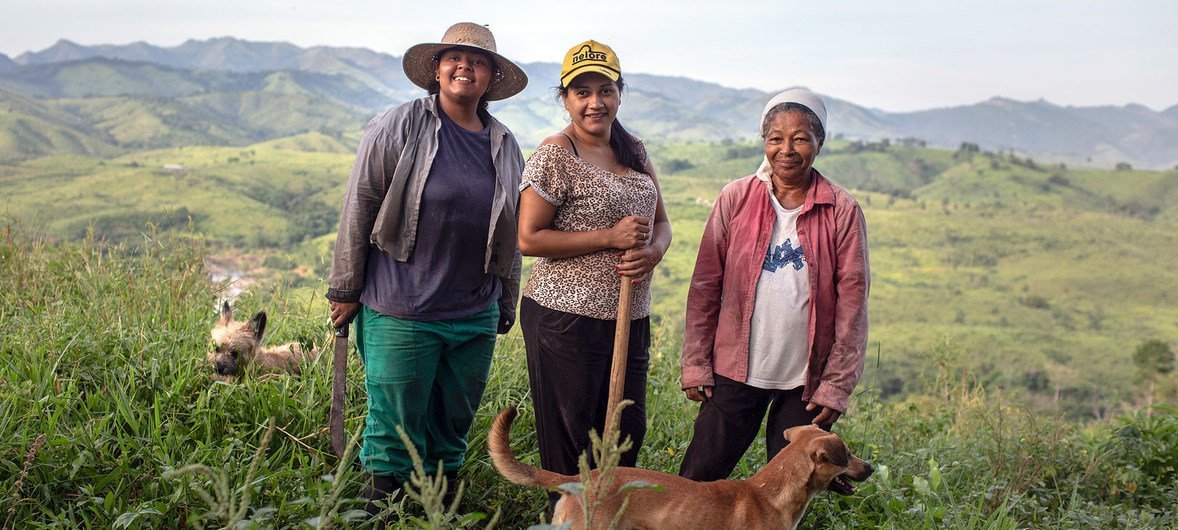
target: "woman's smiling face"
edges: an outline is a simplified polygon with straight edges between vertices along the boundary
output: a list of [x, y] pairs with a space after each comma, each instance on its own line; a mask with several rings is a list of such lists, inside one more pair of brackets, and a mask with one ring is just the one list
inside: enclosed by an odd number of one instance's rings
[[769, 121], [764, 141], [764, 149], [765, 155], [770, 164], [774, 178], [790, 184], [806, 182], [809, 178], [811, 166], [820, 150], [817, 139], [809, 118], [803, 111], [787, 111], [775, 114]]
[[440, 88], [439, 92], [441, 96], [456, 101], [479, 100], [489, 88], [494, 72], [493, 60], [486, 54], [465, 48], [450, 48], [441, 52], [438, 57], [436, 73]]
[[620, 91], [616, 83], [600, 73], [585, 73], [574, 78], [561, 97], [575, 127], [595, 136], [605, 135], [610, 129], [620, 106]]

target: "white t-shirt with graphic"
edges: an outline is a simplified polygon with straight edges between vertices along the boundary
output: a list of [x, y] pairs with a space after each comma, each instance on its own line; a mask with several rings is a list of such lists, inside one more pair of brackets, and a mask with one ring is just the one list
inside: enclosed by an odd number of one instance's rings
[[808, 363], [808, 335], [810, 315], [810, 295], [809, 272], [797, 233], [797, 219], [802, 207], [786, 211], [770, 193], [777, 218], [774, 224], [772, 239], [758, 280], [751, 325], [748, 384], [757, 388], [787, 390], [805, 385]]

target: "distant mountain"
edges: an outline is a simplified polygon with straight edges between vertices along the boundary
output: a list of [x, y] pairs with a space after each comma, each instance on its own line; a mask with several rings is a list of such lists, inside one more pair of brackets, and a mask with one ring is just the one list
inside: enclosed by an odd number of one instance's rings
[[[7, 62], [0, 55], [0, 88], [47, 100], [110, 97], [176, 107], [170, 122], [176, 128], [204, 131], [196, 136], [147, 134], [159, 143], [170, 137], [236, 145], [306, 130], [342, 131], [339, 127], [358, 128], [372, 113], [424, 93], [405, 78], [398, 57], [360, 48], [298, 47], [287, 43], [253, 42], [224, 37], [200, 41], [192, 40], [171, 48], [144, 44], [83, 46], [64, 39], [41, 52], [26, 52]], [[1171, 168], [1178, 165], [1178, 105], [1157, 113], [1142, 106], [1063, 107], [1044, 101], [1023, 102], [998, 97], [972, 105], [893, 114], [827, 96], [831, 135], [860, 140], [915, 138], [934, 146], [955, 147], [966, 141], [992, 151], [1011, 151], [1047, 161], [1109, 166], [1125, 161], [1142, 168]], [[740, 90], [681, 77], [630, 74], [620, 117], [627, 126], [645, 140], [669, 142], [755, 139], [759, 114], [770, 94], [757, 90]], [[529, 63], [520, 65], [529, 74], [530, 84], [520, 95], [492, 106], [493, 113], [512, 128], [524, 146], [534, 145], [567, 122], [563, 109], [556, 101], [554, 89], [560, 66], [554, 63]], [[278, 109], [290, 110], [284, 117]]]
[[11, 69], [17, 67], [17, 63], [13, 61], [6, 55], [0, 53], [0, 71]]
[[[0, 159], [18, 159], [49, 154], [90, 154], [181, 145], [243, 145], [309, 131], [355, 131], [361, 128], [373, 108], [379, 108], [388, 98], [351, 77], [298, 71], [240, 72], [182, 70], [155, 64], [98, 58], [78, 61], [24, 66], [0, 74], [0, 108], [9, 118], [0, 121], [0, 137], [22, 138], [20, 142], [0, 142]], [[98, 151], [90, 141], [48, 142], [37, 148], [36, 138], [61, 138], [60, 127], [68, 127], [75, 138], [85, 136], [109, 147]]]
[[285, 43], [261, 43], [244, 41], [228, 37], [223, 37], [202, 41], [190, 40], [180, 45], [169, 48], [159, 47], [142, 42], [138, 42], [127, 45], [107, 45], [85, 46], [63, 39], [41, 52], [26, 52], [16, 57], [15, 62], [23, 65], [50, 64], [98, 57], [159, 64], [176, 68], [222, 70], [241, 72], [280, 69], [297, 69], [298, 57], [306, 51], [293, 45]]
[[263, 72], [279, 70], [287, 70], [349, 76], [391, 96], [408, 98], [407, 91], [416, 89], [402, 74], [400, 58], [361, 48], [314, 47], [305, 49], [286, 43], [242, 41], [228, 36], [201, 41], [191, 40], [174, 47], [159, 47], [141, 42], [125, 45], [101, 45], [85, 47], [64, 39], [41, 52], [27, 52], [15, 57], [14, 62], [21, 65], [45, 65], [100, 57], [135, 62], [143, 62], [186, 70], [241, 72]]

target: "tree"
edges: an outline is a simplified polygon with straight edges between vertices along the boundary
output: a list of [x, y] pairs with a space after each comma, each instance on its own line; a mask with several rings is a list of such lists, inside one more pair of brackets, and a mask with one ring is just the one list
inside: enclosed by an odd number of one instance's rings
[[958, 149], [954, 154], [954, 160], [963, 161], [971, 160], [974, 155], [980, 153], [980, 148], [978, 144], [966, 142], [962, 142]]
[[1134, 353], [1133, 360], [1139, 371], [1141, 378], [1148, 384], [1147, 405], [1146, 414], [1149, 415], [1152, 408], [1156, 382], [1159, 376], [1164, 376], [1172, 372], [1175, 368], [1175, 355], [1168, 343], [1155, 339], [1151, 339], [1140, 344]]

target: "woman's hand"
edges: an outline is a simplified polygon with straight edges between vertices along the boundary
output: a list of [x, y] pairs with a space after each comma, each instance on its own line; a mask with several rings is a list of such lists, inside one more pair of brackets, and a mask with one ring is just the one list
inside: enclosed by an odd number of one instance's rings
[[340, 328], [348, 325], [360, 310], [361, 306], [360, 302], [344, 302], [330, 301], [330, 317], [334, 328]]
[[700, 386], [696, 387], [692, 387], [684, 389], [685, 395], [687, 399], [698, 402], [701, 402], [712, 397], [713, 387], [711, 386]]
[[827, 427], [831, 426], [841, 417], [841, 413], [837, 410], [811, 402], [806, 405], [806, 411], [813, 411], [820, 408], [822, 409], [818, 415], [812, 420], [812, 424]]
[[646, 245], [650, 240], [652, 231], [650, 218], [638, 216], [627, 216], [622, 219], [608, 230], [608, 239], [610, 247], [622, 250], [627, 250]]
[[661, 261], [663, 254], [655, 245], [645, 245], [637, 248], [632, 248], [621, 253], [621, 261], [617, 266], [617, 271], [622, 275], [630, 278], [632, 282], [636, 283], [648, 280], [655, 266]]

